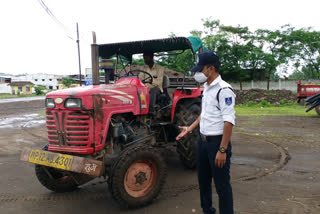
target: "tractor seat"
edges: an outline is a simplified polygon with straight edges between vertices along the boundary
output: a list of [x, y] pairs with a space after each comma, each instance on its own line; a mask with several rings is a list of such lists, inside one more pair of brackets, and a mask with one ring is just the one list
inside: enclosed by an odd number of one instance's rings
[[168, 76], [164, 74], [163, 77], [163, 82], [162, 86], [163, 84], [163, 89], [165, 89], [169, 88], [170, 84], [170, 81]]

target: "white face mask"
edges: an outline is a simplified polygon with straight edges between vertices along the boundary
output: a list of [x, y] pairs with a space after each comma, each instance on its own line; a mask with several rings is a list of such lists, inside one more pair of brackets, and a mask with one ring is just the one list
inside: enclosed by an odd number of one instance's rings
[[200, 83], [203, 83], [207, 81], [207, 77], [201, 72], [196, 72], [194, 76], [195, 80]]

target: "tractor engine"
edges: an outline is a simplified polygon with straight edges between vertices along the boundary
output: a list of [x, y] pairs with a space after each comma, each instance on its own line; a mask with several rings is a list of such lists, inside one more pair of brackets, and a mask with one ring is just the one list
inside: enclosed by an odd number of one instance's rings
[[115, 115], [111, 118], [110, 131], [108, 135], [112, 137], [113, 139], [114, 147], [120, 146], [118, 147], [122, 148], [132, 144], [137, 140], [149, 134], [149, 129], [147, 125], [140, 120], [137, 120], [137, 117], [136, 117], [131, 114], [122, 114], [120, 115]]

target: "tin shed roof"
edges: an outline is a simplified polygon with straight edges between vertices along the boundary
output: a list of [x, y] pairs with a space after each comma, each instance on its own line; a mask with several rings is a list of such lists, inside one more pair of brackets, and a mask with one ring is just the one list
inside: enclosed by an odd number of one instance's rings
[[31, 82], [27, 81], [21, 81], [17, 82], [11, 82], [11, 84], [9, 85], [14, 86], [20, 86], [31, 85], [35, 85]]

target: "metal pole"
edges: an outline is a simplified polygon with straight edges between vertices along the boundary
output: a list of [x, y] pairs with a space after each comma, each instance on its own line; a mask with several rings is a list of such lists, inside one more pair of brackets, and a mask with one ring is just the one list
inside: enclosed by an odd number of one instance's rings
[[80, 78], [79, 76], [80, 80], [80, 86], [82, 86], [82, 82], [81, 71], [81, 66], [80, 55], [80, 51], [79, 38], [79, 34], [78, 23], [76, 24], [77, 28], [77, 39], [78, 53], [79, 67]]
[[[117, 53], [116, 60], [116, 61], [114, 73], [117, 74], [118, 74], [117, 65], [118, 67], [118, 55]], [[130, 68], [130, 70], [131, 70], [131, 69]]]
[[100, 81], [99, 76], [99, 57], [98, 59], [99, 54], [98, 49], [98, 45], [96, 43], [96, 37], [95, 32], [91, 32], [93, 33], [93, 45], [92, 43], [91, 48], [92, 66], [92, 75], [93, 85], [99, 85]]

